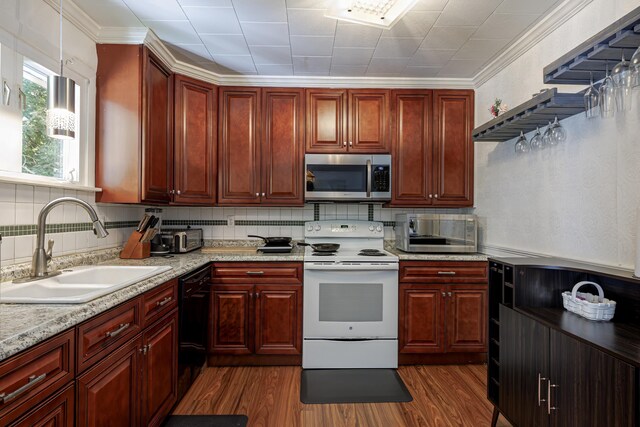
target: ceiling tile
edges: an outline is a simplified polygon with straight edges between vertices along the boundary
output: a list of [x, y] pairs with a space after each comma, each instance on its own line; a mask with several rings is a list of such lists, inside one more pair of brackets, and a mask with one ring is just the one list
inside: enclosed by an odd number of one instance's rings
[[507, 39], [503, 40], [498, 39], [492, 40], [470, 39], [463, 46], [454, 56], [453, 59], [460, 60], [483, 60], [487, 62], [511, 41]]
[[329, 56], [317, 57], [313, 57], [305, 56], [299, 57], [293, 56], [293, 61], [294, 71], [297, 75], [301, 72], [307, 73], [311, 72], [328, 73], [330, 69], [332, 58]]
[[181, 7], [176, 0], [125, 0], [126, 4], [137, 17], [140, 21], [151, 20], [182, 20], [186, 19]]
[[477, 27], [433, 27], [425, 38], [419, 49], [436, 49], [440, 50], [445, 49], [452, 49], [457, 50], [462, 47], [472, 34], [476, 31]]
[[198, 33], [213, 34], [242, 34], [242, 31], [233, 8], [190, 7], [185, 7], [184, 11]]
[[363, 48], [336, 48], [333, 49], [333, 65], [350, 65], [348, 66], [362, 65], [367, 66], [370, 62], [375, 49]]
[[293, 69], [292, 65], [288, 64], [256, 64], [256, 67], [260, 75], [293, 75]]
[[411, 57], [416, 51], [422, 42], [423, 38], [381, 38], [374, 52], [374, 57], [385, 58]]
[[173, 54], [178, 57], [178, 59], [182, 58], [192, 62], [203, 62], [206, 60], [212, 60], [212, 56], [203, 44], [182, 44], [174, 45], [168, 44], [169, 47]]
[[414, 11], [440, 11], [444, 9], [446, 5], [449, 0], [419, 0], [413, 7], [411, 10]]
[[436, 24], [439, 26], [450, 26], [479, 25], [483, 23], [494, 11], [498, 5], [503, 1], [501, 0], [450, 0], [447, 4]]
[[401, 73], [405, 68], [408, 62], [408, 57], [407, 59], [399, 58], [376, 58], [374, 57], [371, 61], [367, 70], [367, 74], [372, 73], [382, 73], [389, 74], [387, 73], [397, 74]]
[[437, 77], [442, 67], [411, 66], [407, 66], [404, 70], [402, 74], [405, 77], [413, 77], [424, 78]]
[[309, 35], [332, 36], [335, 34], [337, 21], [334, 19], [325, 17], [323, 10], [301, 9], [288, 9], [288, 20], [291, 35]]
[[[250, 51], [254, 59], [256, 66], [259, 64], [276, 64], [280, 65], [285, 64], [291, 64], [291, 52], [289, 46], [250, 46]], [[259, 71], [261, 75], [263, 73]]]
[[438, 77], [469, 78], [474, 77], [481, 68], [486, 62], [486, 60], [450, 60], [441, 70]]
[[339, 22], [336, 29], [335, 38], [335, 47], [348, 47], [375, 48], [382, 33], [382, 29], [356, 24], [350, 24]]
[[194, 6], [209, 7], [213, 7], [224, 8], [229, 7], [229, 8], [233, 7], [231, 0], [178, 0], [181, 6], [186, 7]]
[[392, 29], [384, 31], [383, 37], [416, 37], [423, 38], [425, 37], [440, 15], [440, 12], [422, 11], [410, 11], [403, 18], [394, 25]]
[[537, 14], [539, 15], [547, 11], [552, 7], [560, 3], [562, 0], [538, 0], [534, 1], [528, 0], [504, 0], [498, 7], [495, 12], [500, 13], [527, 14]]
[[226, 68], [231, 69], [242, 72], [257, 72], [254, 64], [253, 59], [250, 55], [214, 55], [215, 62]]
[[507, 14], [493, 14], [479, 27], [472, 37], [479, 39], [512, 39], [519, 35], [535, 21], [540, 16], [529, 14], [525, 15]]
[[289, 46], [289, 35], [287, 23], [282, 23], [242, 22], [241, 26], [247, 42], [250, 45], [274, 45]]
[[329, 36], [290, 36], [290, 40], [292, 52], [293, 55], [312, 56], [331, 56], [333, 51], [334, 38]]
[[216, 55], [239, 55], [250, 54], [243, 35], [222, 35], [218, 34], [212, 35], [201, 34], [201, 39], [211, 54], [216, 58]]
[[332, 0], [286, 0], [287, 8], [297, 8], [318, 9], [326, 9], [330, 7]]
[[356, 66], [342, 65], [337, 65], [333, 64], [330, 71], [330, 75], [335, 76], [361, 76], [366, 73], [367, 65]]
[[287, 16], [285, 0], [233, 0], [233, 4], [237, 13], [239, 21], [264, 22], [287, 22]]
[[201, 43], [200, 38], [193, 28], [190, 22], [186, 20], [181, 21], [144, 21], [145, 25], [153, 30], [160, 39], [168, 41], [175, 44], [197, 44]]
[[444, 65], [456, 54], [457, 50], [433, 50], [419, 49], [411, 59], [408, 66], [429, 67], [441, 67]]
[[96, 21], [100, 26], [107, 27], [129, 27], [142, 26], [141, 22], [121, 0], [105, 0], [97, 2], [94, 0], [76, 0], [75, 3]]

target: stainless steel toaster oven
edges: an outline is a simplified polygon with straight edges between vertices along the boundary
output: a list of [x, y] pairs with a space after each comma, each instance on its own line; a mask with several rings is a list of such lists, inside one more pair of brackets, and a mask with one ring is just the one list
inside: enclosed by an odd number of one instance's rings
[[427, 253], [477, 253], [477, 219], [476, 215], [456, 214], [396, 214], [396, 248], [406, 252]]
[[168, 246], [171, 253], [186, 253], [201, 248], [203, 245], [203, 229], [199, 228], [188, 228], [186, 229], [163, 229], [161, 233], [163, 242]]

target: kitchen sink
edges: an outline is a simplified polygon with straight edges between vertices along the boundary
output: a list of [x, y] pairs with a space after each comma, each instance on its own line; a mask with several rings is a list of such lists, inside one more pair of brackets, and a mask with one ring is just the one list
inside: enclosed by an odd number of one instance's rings
[[64, 270], [61, 274], [40, 280], [17, 284], [7, 282], [0, 285], [0, 303], [54, 304], [74, 304], [85, 303], [94, 299], [108, 294], [171, 269], [169, 266], [91, 266], [87, 267], [80, 267]]

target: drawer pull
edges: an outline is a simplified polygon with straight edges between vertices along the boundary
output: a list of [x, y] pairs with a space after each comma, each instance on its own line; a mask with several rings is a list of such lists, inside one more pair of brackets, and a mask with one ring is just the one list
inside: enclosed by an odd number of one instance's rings
[[455, 276], [456, 274], [456, 272], [454, 271], [438, 271], [438, 275]]
[[264, 273], [264, 271], [247, 271], [246, 274], [249, 275], [263, 275]]
[[45, 379], [47, 374], [44, 373], [36, 377], [36, 375], [31, 375], [28, 379], [28, 383], [24, 385], [12, 392], [8, 394], [4, 393], [0, 394], [0, 403], [6, 403], [14, 399], [20, 395], [27, 391]]
[[118, 335], [130, 327], [130, 323], [126, 323], [124, 324], [120, 324], [120, 325], [117, 330], [111, 331], [107, 331], [105, 335], [109, 338], [112, 338]]
[[169, 303], [173, 299], [171, 296], [167, 296], [169, 297], [166, 297], [162, 300], [161, 301], [157, 301], [156, 304], [157, 307], [161, 307]]

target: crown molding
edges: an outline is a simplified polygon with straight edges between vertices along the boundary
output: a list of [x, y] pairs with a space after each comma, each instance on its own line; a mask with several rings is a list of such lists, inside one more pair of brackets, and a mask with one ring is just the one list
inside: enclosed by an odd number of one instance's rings
[[149, 29], [145, 27], [101, 27], [98, 34], [97, 43], [106, 44], [142, 44], [147, 36]]
[[565, 0], [564, 2], [548, 14], [528, 31], [518, 40], [480, 71], [473, 79], [474, 87], [478, 88], [500, 72], [506, 67], [523, 55], [592, 2], [594, 0]]
[[[63, 5], [63, 17], [95, 42], [97, 42], [100, 29], [102, 28], [95, 21], [71, 0], [66, 0]], [[60, 9], [59, 1], [51, 0], [42, 0], [59, 13]]]

